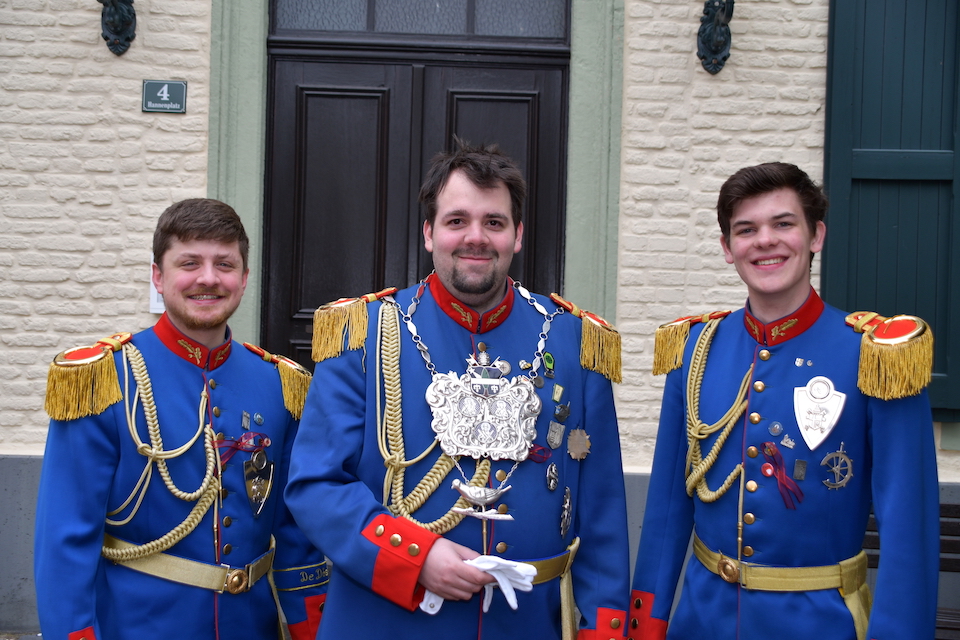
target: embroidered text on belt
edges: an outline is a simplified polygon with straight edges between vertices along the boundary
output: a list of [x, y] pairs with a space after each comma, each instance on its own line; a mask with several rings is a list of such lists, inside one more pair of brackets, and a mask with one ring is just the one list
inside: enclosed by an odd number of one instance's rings
[[[208, 589], [222, 593], [239, 594], [247, 591], [271, 570], [275, 549], [275, 541], [271, 535], [271, 543], [268, 551], [252, 562], [242, 567], [232, 567], [228, 565], [215, 565], [183, 558], [166, 553], [159, 553], [133, 560], [118, 561], [117, 563], [143, 573], [186, 585]], [[134, 545], [106, 534], [104, 538], [104, 547], [122, 549], [134, 547]]]
[[738, 583], [748, 589], [783, 592], [790, 591], [803, 591], [839, 588], [843, 593], [853, 593], [866, 582], [867, 566], [866, 554], [862, 551], [855, 556], [834, 565], [807, 567], [776, 567], [742, 562], [711, 550], [695, 535], [693, 549], [696, 556], [706, 568], [729, 583]]

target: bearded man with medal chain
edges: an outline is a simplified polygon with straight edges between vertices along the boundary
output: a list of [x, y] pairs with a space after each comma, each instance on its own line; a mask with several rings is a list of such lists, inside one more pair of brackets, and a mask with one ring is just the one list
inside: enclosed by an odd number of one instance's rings
[[422, 232], [436, 270], [418, 284], [403, 291], [393, 289], [323, 305], [315, 314], [313, 354], [317, 364], [293, 454], [287, 501], [305, 533], [329, 555], [334, 566], [321, 638], [346, 637], [362, 619], [398, 638], [564, 638], [623, 637], [628, 590], [628, 553], [623, 481], [611, 380], [620, 382], [619, 335], [606, 321], [558, 297], [534, 295], [506, 275], [522, 244], [525, 183], [515, 164], [494, 147], [471, 147], [457, 141], [458, 149], [436, 156], [419, 195], [427, 213]]

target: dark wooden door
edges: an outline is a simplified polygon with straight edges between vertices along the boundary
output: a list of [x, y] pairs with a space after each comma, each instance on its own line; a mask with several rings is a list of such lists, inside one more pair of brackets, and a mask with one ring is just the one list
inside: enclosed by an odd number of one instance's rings
[[931, 323], [936, 335], [934, 377], [929, 396], [940, 420], [960, 419], [960, 343], [952, 329], [960, 319], [960, 167], [955, 151], [958, 141], [958, 6], [956, 0], [835, 0], [831, 2], [825, 182], [831, 200], [823, 266], [822, 290], [826, 301], [846, 310], [873, 310], [885, 315], [900, 313], [919, 315]]
[[[550, 293], [562, 288], [567, 98], [569, 55], [568, 36], [539, 39], [467, 35], [428, 38], [377, 34], [306, 32], [288, 28], [297, 20], [308, 20], [288, 6], [281, 18], [286, 28], [275, 30], [269, 41], [269, 80], [261, 341], [268, 350], [285, 354], [309, 366], [312, 315], [317, 306], [340, 297], [353, 297], [390, 286], [406, 287], [428, 274], [432, 266], [422, 240], [422, 218], [417, 198], [421, 180], [434, 153], [451, 147], [454, 134], [473, 143], [496, 143], [520, 164], [529, 183], [523, 251], [514, 259], [511, 275], [532, 290]], [[474, 31], [487, 23], [480, 19], [465, 27]], [[359, 29], [364, 22], [356, 18], [349, 28]], [[568, 0], [549, 0], [566, 9]], [[373, 0], [364, 7], [388, 7]], [[369, 30], [380, 23], [368, 16]]]

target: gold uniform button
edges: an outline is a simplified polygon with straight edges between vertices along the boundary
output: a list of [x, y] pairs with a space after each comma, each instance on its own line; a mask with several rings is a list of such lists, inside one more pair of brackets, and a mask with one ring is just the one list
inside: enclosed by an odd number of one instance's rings
[[395, 547], [399, 546], [402, 542], [402, 537], [398, 534], [393, 534], [390, 538], [390, 544]]
[[751, 480], [746, 483], [746, 488], [748, 492], [754, 492], [758, 489], [758, 485], [756, 481]]
[[230, 527], [232, 524], [232, 518], [229, 516], [225, 516], [222, 521], [223, 526], [226, 527]]
[[232, 551], [232, 545], [228, 543], [223, 546], [222, 551], [223, 555], [229, 555]]
[[225, 436], [223, 432], [218, 432], [215, 437], [216, 440], [220, 441], [224, 440]]
[[634, 601], [634, 608], [640, 609], [643, 605], [643, 602], [641, 598], [636, 598]]
[[506, 514], [508, 511], [508, 506], [505, 504], [500, 504], [497, 509], [498, 513], [502, 514]]
[[751, 557], [754, 553], [754, 549], [750, 546], [745, 546], [743, 549], [743, 555], [747, 557]]
[[210, 379], [209, 381], [209, 385], [211, 389], [215, 389], [217, 385], [216, 381], [214, 379]]
[[215, 417], [220, 417], [221, 413], [219, 407], [214, 407], [213, 409], [213, 413]]
[[507, 475], [507, 473], [502, 469], [501, 469], [496, 472], [496, 479], [501, 482], [502, 482], [506, 479]]
[[753, 389], [757, 392], [763, 392], [765, 389], [765, 384], [761, 381], [755, 381], [753, 385]]
[[749, 421], [753, 424], [758, 424], [761, 420], [762, 419], [760, 414], [756, 412], [752, 412], [749, 416]]
[[505, 542], [500, 542], [496, 545], [496, 549], [498, 553], [503, 553], [507, 550], [508, 546]]
[[751, 458], [755, 458], [759, 455], [759, 451], [756, 446], [751, 446], [747, 448], [747, 455]]
[[385, 531], [385, 527], [383, 525], [379, 525], [375, 530], [375, 534], [378, 538], [379, 537], [383, 535]]
[[747, 524], [752, 524], [754, 523], [756, 519], [753, 513], [746, 513], [743, 517], [743, 521]]
[[621, 625], [621, 620], [618, 618], [613, 618], [610, 623], [610, 627], [613, 629], [618, 629]]
[[637, 629], [639, 625], [639, 620], [636, 618], [632, 618], [630, 624], [631, 628], [633, 629]]
[[414, 543], [408, 546], [408, 551], [409, 555], [413, 556], [417, 556], [420, 552], [420, 546]]
[[759, 353], [758, 355], [760, 359], [765, 361], [767, 360], [771, 357], [771, 353], [767, 350], [766, 349], [762, 349]]
[[220, 492], [220, 496], [221, 500], [225, 499], [229, 494], [229, 491], [225, 488], [221, 488]]

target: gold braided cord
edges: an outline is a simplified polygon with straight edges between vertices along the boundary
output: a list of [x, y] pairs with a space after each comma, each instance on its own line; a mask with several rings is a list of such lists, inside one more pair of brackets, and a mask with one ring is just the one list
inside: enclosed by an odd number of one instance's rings
[[[711, 491], [706, 484], [705, 476], [714, 463], [738, 419], [746, 409], [747, 404], [746, 397], [753, 368], [752, 363], [742, 380], [736, 399], [731, 407], [717, 423], [710, 425], [701, 422], [699, 415], [700, 393], [710, 345], [721, 318], [708, 320], [695, 345], [691, 360], [687, 383], [687, 433], [688, 447], [685, 466], [687, 470], [686, 481], [686, 492], [691, 497], [695, 490], [700, 500], [706, 503], [712, 502], [724, 495], [742, 471], [742, 464], [738, 463], [719, 488]], [[706, 457], [702, 457], [700, 441], [721, 429], [722, 430]]]
[[[136, 504], [126, 519], [115, 521], [108, 517], [106, 523], [117, 526], [128, 524], [138, 511], [148, 489], [154, 462], [169, 491], [179, 499], [190, 502], [197, 501], [188, 516], [175, 528], [163, 536], [145, 544], [122, 550], [103, 547], [102, 556], [114, 561], [129, 561], [149, 556], [169, 549], [196, 528], [220, 492], [220, 483], [215, 474], [218, 460], [213, 442], [214, 436], [209, 424], [204, 424], [207, 396], [206, 388], [202, 390], [198, 416], [198, 430], [186, 444], [171, 450], [164, 449], [150, 380], [142, 354], [131, 342], [123, 346], [124, 378], [124, 397], [128, 398], [126, 409], [128, 429], [139, 453], [147, 458], [145, 469], [131, 493], [121, 506], [106, 515], [111, 516], [121, 512], [136, 498]], [[200, 486], [196, 491], [188, 493], [179, 489], [170, 476], [166, 461], [183, 455], [203, 434], [206, 459], [205, 474]], [[150, 440], [149, 446], [141, 440], [136, 428], [136, 409], [138, 400], [142, 403]], [[138, 387], [131, 394], [129, 378], [131, 371]]]
[[[382, 371], [384, 382], [385, 409], [382, 418], [379, 394], [377, 400], [378, 443], [387, 469], [384, 482], [384, 503], [395, 515], [403, 517], [436, 534], [447, 533], [463, 520], [465, 514], [454, 512], [454, 508], [466, 509], [472, 506], [460, 496], [451, 509], [439, 519], [429, 522], [421, 522], [412, 516], [436, 490], [455, 465], [455, 460], [443, 452], [429, 471], [409, 494], [404, 495], [405, 468], [420, 461], [436, 447], [436, 440], [422, 453], [413, 460], [406, 459], [402, 419], [402, 394], [399, 362], [400, 346], [400, 330], [398, 310], [393, 304], [381, 304], [381, 315], [378, 332], [377, 357], [381, 364], [377, 369], [377, 376]], [[484, 459], [478, 462], [475, 474], [469, 482], [469, 486], [485, 486], [489, 477], [490, 461]]]

